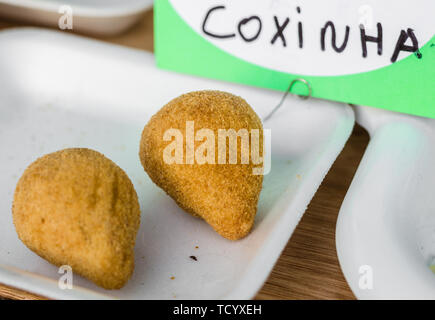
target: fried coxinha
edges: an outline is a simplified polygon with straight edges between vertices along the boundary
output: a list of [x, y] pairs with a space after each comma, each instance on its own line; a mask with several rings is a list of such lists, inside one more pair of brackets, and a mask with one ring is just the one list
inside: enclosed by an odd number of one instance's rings
[[[253, 226], [263, 179], [262, 174], [252, 174], [258, 165], [249, 160], [250, 148], [243, 147], [242, 137], [236, 137], [235, 143], [237, 161], [231, 163], [230, 148], [230, 136], [224, 137], [223, 144], [225, 145], [223, 157], [218, 157], [223, 154], [219, 144], [221, 130], [225, 129], [227, 133], [231, 129], [238, 133], [244, 130], [248, 133], [248, 141], [252, 141], [249, 137], [256, 129], [258, 140], [257, 148], [261, 155], [263, 151], [263, 132], [261, 120], [245, 100], [235, 95], [218, 91], [199, 91], [183, 95], [169, 102], [149, 120], [143, 131], [140, 146], [140, 159], [145, 170], [154, 183], [171, 196], [182, 209], [195, 216], [201, 217], [220, 235], [231, 240], [241, 239], [249, 233]], [[211, 132], [216, 140], [210, 142], [205, 136]], [[188, 139], [194, 137], [194, 144]], [[182, 132], [181, 138], [175, 133]], [[220, 161], [224, 157], [228, 161]]]
[[19, 181], [15, 192], [13, 206], [13, 221], [19, 237], [26, 246], [43, 258], [58, 266], [67, 265], [71, 267], [74, 273], [80, 274], [105, 289], [119, 289], [128, 281], [134, 269], [134, 248], [136, 235], [140, 224], [140, 210], [137, 196], [133, 186], [126, 173], [113, 162], [98, 152], [88, 149], [67, 149], [46, 155], [38, 159], [27, 168]]

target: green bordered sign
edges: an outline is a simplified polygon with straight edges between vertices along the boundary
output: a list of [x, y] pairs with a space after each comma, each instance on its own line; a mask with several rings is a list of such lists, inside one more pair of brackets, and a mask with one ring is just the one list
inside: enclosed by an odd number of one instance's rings
[[[302, 78], [311, 83], [313, 97], [381, 108], [435, 119], [435, 20], [433, 16], [435, 9], [435, 1], [431, 0], [301, 0], [297, 1], [289, 0], [155, 0], [155, 48], [158, 67], [190, 74], [272, 89], [285, 91], [293, 79]], [[291, 90], [297, 94], [306, 94], [306, 87], [300, 83]]]

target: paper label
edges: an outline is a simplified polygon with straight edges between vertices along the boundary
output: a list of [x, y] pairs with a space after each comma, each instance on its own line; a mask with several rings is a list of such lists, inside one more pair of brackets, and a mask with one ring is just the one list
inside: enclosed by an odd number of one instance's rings
[[[397, 0], [332, 0], [326, 1], [258, 0], [217, 1], [213, 0], [157, 0], [155, 9], [156, 29], [156, 48], [157, 62], [160, 67], [202, 76], [280, 90], [286, 90], [291, 80], [301, 77], [310, 82], [315, 97], [377, 107], [435, 118], [435, 41], [434, 37], [435, 21], [432, 16], [435, 8], [435, 2], [431, 0], [403, 1]], [[295, 87], [295, 93], [305, 94], [303, 85]]]

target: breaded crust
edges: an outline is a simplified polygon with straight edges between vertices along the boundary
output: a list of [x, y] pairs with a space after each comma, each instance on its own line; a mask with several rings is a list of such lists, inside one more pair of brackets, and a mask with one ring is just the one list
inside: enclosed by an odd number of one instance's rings
[[[227, 239], [236, 240], [242, 238], [247, 235], [253, 226], [263, 179], [263, 175], [253, 175], [254, 164], [241, 164], [240, 157], [241, 142], [238, 143], [238, 164], [218, 164], [218, 129], [233, 129], [237, 131], [241, 129], [258, 129], [260, 133], [260, 148], [262, 156], [263, 144], [263, 133], [261, 120], [244, 99], [228, 93], [217, 91], [199, 91], [182, 95], [167, 104], [153, 116], [143, 130], [139, 154], [142, 165], [154, 183], [160, 187], [177, 202], [180, 207], [193, 215], [201, 217], [212, 226], [214, 230]], [[195, 133], [199, 130], [205, 128], [213, 130], [215, 136], [216, 164], [167, 164], [163, 159], [163, 151], [170, 142], [163, 140], [164, 132], [169, 129], [178, 129], [185, 135], [186, 121], [194, 121]], [[186, 156], [186, 139], [184, 139], [184, 151]], [[227, 140], [227, 153], [229, 149]], [[200, 142], [195, 143], [196, 148]]]
[[126, 173], [113, 162], [98, 152], [87, 149], [66, 149], [41, 157], [27, 168], [17, 184], [12, 210], [15, 227], [19, 237], [27, 247], [56, 266], [67, 265], [71, 266], [74, 273], [80, 274], [105, 289], [119, 289], [128, 281], [134, 269], [134, 252], [135, 240], [140, 222], [140, 210], [137, 195], [131, 182]]

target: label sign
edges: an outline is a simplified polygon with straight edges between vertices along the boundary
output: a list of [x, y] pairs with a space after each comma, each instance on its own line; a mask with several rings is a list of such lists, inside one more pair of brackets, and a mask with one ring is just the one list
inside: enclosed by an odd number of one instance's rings
[[[160, 67], [203, 76], [285, 91], [291, 80], [301, 77], [309, 81], [313, 89], [313, 96], [355, 104], [366, 105], [435, 118], [435, 20], [432, 16], [435, 9], [435, 2], [431, 0], [415, 0], [411, 2], [402, 0], [331, 0], [327, 1], [305, 0], [240, 0], [234, 1], [198, 0], [157, 0], [155, 9], [157, 62]], [[304, 94], [304, 86], [295, 87], [296, 93]]]

